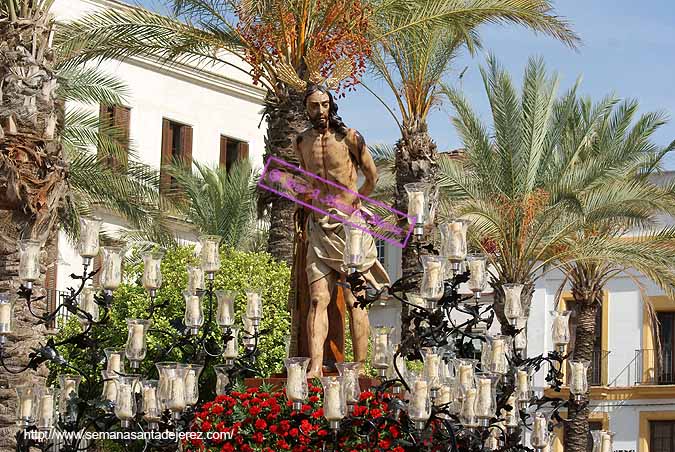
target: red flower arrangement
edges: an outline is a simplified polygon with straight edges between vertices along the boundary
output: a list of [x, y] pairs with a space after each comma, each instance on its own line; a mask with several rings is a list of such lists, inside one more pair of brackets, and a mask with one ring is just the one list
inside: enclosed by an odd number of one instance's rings
[[[271, 386], [263, 385], [259, 388], [251, 388], [216, 397], [214, 401], [205, 403], [197, 413], [191, 427], [191, 432], [200, 432], [200, 438], [185, 439], [183, 450], [193, 452], [271, 452], [286, 451], [299, 452], [322, 451], [325, 443], [326, 450], [331, 450], [337, 439], [337, 450], [344, 451], [398, 452], [419, 451], [419, 444], [413, 446], [402, 438], [400, 425], [395, 421], [386, 417], [390, 394], [364, 391], [359, 404], [355, 405], [348, 427], [342, 429], [339, 438], [334, 438], [323, 415], [322, 400], [322, 387], [309, 383], [309, 399], [299, 412], [292, 409], [292, 404], [286, 399], [285, 390], [274, 390]], [[432, 448], [430, 440], [425, 444]]]

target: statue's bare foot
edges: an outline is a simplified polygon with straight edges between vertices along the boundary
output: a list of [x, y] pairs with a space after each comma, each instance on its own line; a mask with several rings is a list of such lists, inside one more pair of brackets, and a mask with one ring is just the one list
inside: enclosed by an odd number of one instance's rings
[[309, 369], [307, 373], [307, 378], [310, 379], [323, 377], [320, 369], [319, 370], [315, 369]]

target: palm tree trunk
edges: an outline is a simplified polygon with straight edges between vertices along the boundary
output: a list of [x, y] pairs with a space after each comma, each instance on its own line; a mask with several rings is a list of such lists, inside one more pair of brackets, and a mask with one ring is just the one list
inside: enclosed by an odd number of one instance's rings
[[[575, 301], [574, 308], [577, 319], [575, 341], [573, 353], [573, 360], [584, 360], [591, 361], [593, 351], [595, 335], [596, 315], [602, 299], [602, 292], [598, 290], [573, 287], [572, 292]], [[589, 438], [589, 427], [588, 420], [589, 410], [587, 406], [588, 400], [588, 394], [584, 395], [582, 401], [576, 401], [570, 393], [570, 403], [567, 417], [571, 420], [566, 424], [565, 439], [565, 452], [588, 452]]]
[[[46, 14], [36, 14], [35, 18], [23, 19], [19, 22], [3, 21], [0, 26], [0, 210], [0, 290], [15, 291], [19, 288], [17, 241], [22, 238], [35, 238], [48, 243], [43, 252], [43, 262], [55, 262], [55, 229], [58, 207], [67, 189], [66, 180], [67, 171], [58, 135], [60, 128], [60, 106], [55, 97], [56, 77], [51, 68], [52, 54], [49, 45], [51, 26]], [[13, 389], [22, 384], [43, 384], [48, 369], [42, 365], [37, 372], [29, 371], [15, 376], [0, 368], [0, 451], [14, 451], [16, 394]], [[15, 325], [14, 334], [9, 335], [5, 350], [5, 363], [10, 367], [23, 367], [28, 361], [28, 353], [44, 338], [44, 326], [36, 326], [24, 303], [19, 301], [15, 309]], [[40, 301], [33, 306], [40, 313], [46, 307]]]
[[[394, 208], [402, 212], [408, 212], [408, 198], [404, 187], [406, 183], [420, 182], [435, 183], [437, 168], [436, 157], [437, 159], [436, 145], [429, 135], [427, 124], [419, 119], [404, 124], [403, 137], [395, 144], [396, 158], [396, 190]], [[402, 276], [406, 277], [420, 270], [419, 255], [417, 247], [412, 238], [402, 252]], [[402, 325], [403, 331], [407, 331], [409, 322], [407, 305], [404, 305], [402, 312]], [[409, 226], [406, 219], [399, 222], [399, 227], [406, 230]], [[432, 241], [432, 237], [424, 237], [422, 245]]]
[[[289, 95], [279, 103], [268, 96], [266, 112], [268, 120], [268, 130], [266, 140], [266, 152], [264, 158], [266, 162], [270, 155], [299, 166], [298, 159], [293, 148], [293, 141], [299, 133], [306, 129], [309, 125], [305, 112], [303, 94], [291, 90]], [[294, 222], [294, 213], [298, 205], [287, 199], [261, 189], [259, 193], [259, 213], [268, 208], [270, 225], [267, 250], [278, 262], [286, 262], [289, 267], [293, 269], [295, 227]], [[291, 285], [289, 293], [289, 309], [291, 317], [291, 357], [296, 352], [300, 321], [295, 311], [297, 306], [296, 299], [295, 274], [291, 278]]]

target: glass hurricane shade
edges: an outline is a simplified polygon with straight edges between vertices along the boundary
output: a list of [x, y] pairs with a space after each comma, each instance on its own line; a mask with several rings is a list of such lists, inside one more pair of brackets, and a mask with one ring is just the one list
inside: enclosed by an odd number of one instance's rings
[[19, 279], [23, 282], [33, 282], [39, 279], [40, 275], [40, 254], [42, 243], [41, 241], [29, 239], [25, 239], [18, 242], [19, 252], [19, 266], [18, 273]]
[[214, 273], [218, 271], [221, 265], [220, 254], [220, 243], [222, 239], [220, 236], [214, 235], [205, 235], [200, 237], [201, 251], [200, 250], [201, 266], [202, 270], [206, 273]]
[[99, 235], [102, 223], [100, 218], [88, 216], [84, 216], [80, 218], [80, 234], [76, 248], [81, 257], [86, 258], [92, 258], [98, 255], [99, 251]]
[[106, 290], [115, 290], [121, 285], [122, 279], [122, 266], [124, 254], [124, 250], [122, 246], [105, 246], [101, 248], [101, 255], [102, 259], [99, 282], [102, 288]]
[[295, 357], [291, 358], [285, 358], [284, 361], [287, 373], [286, 386], [286, 395], [288, 399], [293, 402], [302, 402], [308, 397], [307, 368], [310, 362], [310, 359], [305, 357]]
[[467, 268], [470, 273], [469, 276], [468, 287], [472, 292], [477, 293], [483, 292], [485, 290], [487, 283], [487, 270], [486, 268], [487, 260], [485, 255], [476, 253], [472, 254], [468, 254], [466, 258]]
[[438, 300], [443, 296], [444, 290], [445, 258], [441, 256], [432, 256], [428, 255], [421, 258], [424, 272], [421, 285], [420, 295], [427, 300]]
[[9, 292], [0, 292], [0, 335], [8, 334], [12, 333], [13, 329], [14, 321], [14, 310], [15, 296]]
[[146, 319], [127, 319], [128, 336], [125, 349], [125, 354], [128, 360], [137, 362], [141, 361], [145, 358], [147, 351], [146, 334], [151, 324], [151, 321]]
[[459, 262], [464, 260], [467, 255], [467, 232], [470, 221], [463, 219], [457, 219], [447, 223], [443, 223], [438, 226], [441, 236], [441, 242], [440, 251], [441, 255], [453, 262]]
[[144, 265], [142, 280], [143, 287], [147, 290], [156, 290], [160, 288], [162, 284], [161, 263], [165, 253], [163, 249], [156, 250], [143, 253], [142, 257]]
[[409, 183], [404, 185], [404, 189], [406, 190], [408, 197], [408, 220], [410, 224], [420, 225], [425, 223], [429, 220], [430, 208], [429, 204], [430, 198], [430, 192], [431, 186], [426, 183], [415, 182], [417, 183]]
[[234, 303], [237, 295], [237, 291], [227, 290], [216, 290], [215, 293], [217, 301], [216, 318], [216, 322], [222, 327], [231, 327], [235, 321], [235, 316]]

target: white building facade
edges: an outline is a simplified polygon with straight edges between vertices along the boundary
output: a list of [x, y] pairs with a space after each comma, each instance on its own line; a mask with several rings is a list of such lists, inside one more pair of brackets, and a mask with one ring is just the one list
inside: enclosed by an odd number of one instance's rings
[[[254, 167], [262, 167], [266, 122], [261, 122], [265, 90], [252, 84], [252, 80], [243, 72], [229, 66], [196, 67], [185, 64], [167, 64], [145, 58], [130, 58], [123, 61], [104, 61], [98, 66], [102, 71], [116, 76], [126, 84], [128, 91], [125, 105], [115, 106], [104, 111], [100, 106], [69, 104], [67, 108], [87, 109], [97, 114], [108, 114], [117, 128], [126, 129], [131, 147], [141, 161], [158, 169], [176, 157], [209, 165], [227, 165], [240, 158], [248, 158]], [[123, 3], [109, 0], [56, 0], [52, 10], [58, 22], [65, 22], [99, 10], [134, 8]], [[80, 258], [62, 232], [59, 237], [59, 257], [51, 284], [61, 292], [71, 284], [68, 274], [81, 272]], [[126, 227], [123, 221], [102, 211], [96, 213], [105, 220], [104, 229], [109, 231]], [[197, 235], [187, 225], [176, 222], [181, 238], [192, 241]], [[226, 56], [234, 62], [235, 56]]]

